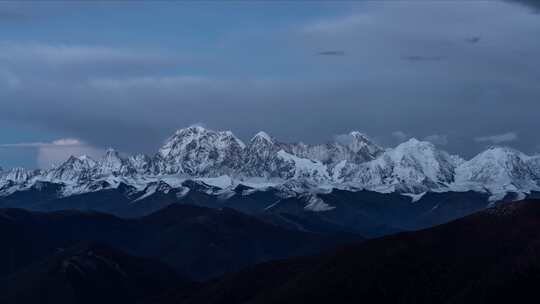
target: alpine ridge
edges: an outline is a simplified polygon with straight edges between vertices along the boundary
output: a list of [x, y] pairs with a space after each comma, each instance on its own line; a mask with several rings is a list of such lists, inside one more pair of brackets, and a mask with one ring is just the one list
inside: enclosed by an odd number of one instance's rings
[[431, 143], [413, 138], [393, 148], [383, 149], [357, 130], [337, 137], [332, 141], [322, 144], [284, 143], [264, 132], [258, 132], [246, 145], [230, 131], [216, 131], [197, 126], [191, 126], [175, 132], [154, 156], [142, 155], [126, 156], [110, 148], [100, 160], [94, 160], [87, 156], [72, 156], [63, 163], [51, 169], [41, 170], [29, 170], [17, 168], [0, 171], [0, 197], [34, 188], [44, 183], [54, 184], [58, 188], [57, 195], [61, 197], [115, 188], [126, 184], [140, 192], [146, 189], [156, 189], [155, 185], [164, 183], [168, 188], [179, 189], [178, 194], [186, 193], [184, 181], [193, 180], [207, 184], [215, 192], [232, 191], [240, 184], [256, 189], [276, 189], [286, 196], [308, 193], [318, 193], [336, 189], [356, 191], [361, 189], [385, 193], [395, 192], [417, 197], [425, 192], [471, 191], [488, 193], [493, 201], [503, 199], [510, 191], [521, 197], [534, 191], [540, 191], [540, 156], [528, 156], [518, 151], [503, 147], [493, 147], [468, 160], [441, 150]]

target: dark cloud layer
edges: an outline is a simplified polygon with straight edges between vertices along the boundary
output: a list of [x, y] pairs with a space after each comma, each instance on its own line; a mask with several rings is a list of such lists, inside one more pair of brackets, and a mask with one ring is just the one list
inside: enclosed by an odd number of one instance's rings
[[469, 37], [465, 39], [465, 41], [472, 44], [476, 44], [476, 43], [480, 42], [481, 38], [482, 37], [476, 36], [471, 36], [473, 37]]
[[0, 22], [6, 22], [20, 20], [18, 21], [25, 19], [29, 17], [27, 13], [20, 7], [15, 3], [13, 2], [9, 2], [5, 1], [7, 2], [1, 2], [0, 5]]
[[328, 51], [322, 51], [318, 53], [319, 55], [328, 56], [343, 56], [345, 55], [345, 51], [339, 50], [330, 50]]
[[141, 47], [120, 44], [43, 41], [0, 41], [0, 120], [22, 125], [32, 125], [63, 138], [76, 138], [93, 147], [104, 148], [111, 146], [127, 152], [153, 152], [176, 129], [195, 123], [203, 123], [210, 128], [231, 130], [246, 140], [261, 129], [283, 140], [294, 141], [320, 142], [351, 130], [359, 130], [370, 135], [383, 145], [391, 145], [409, 137], [428, 139], [452, 152], [470, 156], [491, 143], [509, 144], [530, 154], [538, 151], [538, 114], [540, 110], [540, 62], [536, 59], [540, 49], [540, 18], [518, 5], [508, 2], [450, 2], [360, 2], [344, 14], [306, 18], [288, 24], [285, 28], [265, 27], [247, 32], [235, 29], [224, 38], [206, 39], [201, 51], [186, 42], [175, 49], [156, 43]]
[[430, 61], [439, 61], [443, 59], [442, 57], [438, 56], [425, 56], [413, 55], [411, 56], [405, 56], [401, 58], [404, 60], [413, 62]]
[[540, 1], [536, 0], [506, 0], [509, 1], [511, 3], [521, 4], [529, 7], [533, 9], [533, 12], [538, 13], [540, 13]]

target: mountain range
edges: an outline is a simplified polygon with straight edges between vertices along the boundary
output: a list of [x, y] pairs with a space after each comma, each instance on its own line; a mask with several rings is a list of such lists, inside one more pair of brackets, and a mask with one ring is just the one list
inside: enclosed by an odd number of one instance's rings
[[536, 286], [540, 277], [540, 262], [538, 258], [540, 247], [540, 201], [529, 200], [501, 205], [443, 225], [420, 231], [401, 233], [341, 247], [317, 256], [294, 258], [260, 264], [203, 284], [188, 297], [181, 287], [177, 293], [169, 292], [149, 303], [239, 303], [404, 303], [534, 303], [536, 299]]
[[140, 155], [126, 156], [110, 148], [100, 160], [94, 160], [87, 156], [72, 156], [63, 163], [50, 169], [30, 170], [19, 168], [0, 171], [0, 196], [6, 197], [14, 193], [40, 187], [45, 183], [56, 184], [57, 196], [62, 197], [116, 188], [122, 184], [131, 187], [142, 196], [156, 190], [154, 184], [165, 184], [174, 189], [183, 189], [178, 195], [189, 191], [182, 184], [187, 180], [194, 180], [215, 187], [223, 194], [239, 185], [243, 185], [261, 191], [271, 188], [279, 190], [283, 196], [292, 196], [304, 193], [319, 193], [339, 189], [352, 191], [367, 190], [385, 193], [395, 192], [405, 194], [417, 199], [426, 192], [471, 191], [489, 193], [491, 201], [501, 200], [509, 192], [517, 193], [522, 198], [533, 191], [540, 191], [540, 156], [529, 156], [511, 148], [501, 147], [492, 147], [468, 160], [441, 150], [431, 143], [413, 138], [393, 148], [384, 149], [373, 142], [366, 135], [355, 131], [324, 144], [283, 143], [263, 132], [258, 132], [246, 145], [230, 131], [216, 131], [197, 126], [192, 126], [175, 132], [154, 156]]
[[[0, 240], [5, 245], [0, 254], [0, 303], [136, 303], [157, 304], [268, 303], [442, 303], [535, 303], [536, 288], [540, 274], [540, 200], [527, 200], [498, 205], [446, 224], [414, 232], [404, 232], [371, 240], [326, 238], [317, 235], [295, 232], [264, 223], [231, 210], [218, 210], [189, 206], [174, 206], [138, 220], [126, 220], [104, 214], [73, 211], [38, 213], [15, 209], [0, 209]], [[198, 275], [219, 266], [221, 271], [237, 263], [249, 266], [209, 280], [197, 281], [184, 276], [186, 269]], [[289, 256], [293, 253], [300, 254], [303, 249], [325, 248], [323, 244], [329, 245], [324, 251], [306, 256]], [[252, 256], [262, 264], [250, 265], [258, 261], [244, 258]], [[288, 253], [277, 261], [278, 253]], [[353, 243], [339, 245], [340, 241]]]
[[201, 280], [238, 270], [245, 266], [271, 260], [316, 253], [344, 243], [364, 240], [358, 235], [340, 233], [328, 234], [319, 234], [283, 228], [228, 208], [217, 209], [194, 206], [186, 204], [175, 204], [143, 217], [132, 219], [126, 219], [103, 213], [68, 210], [44, 213], [18, 209], [0, 209], [0, 241], [3, 245], [4, 250], [0, 251], [0, 278], [7, 278], [46, 258], [66, 251], [82, 242], [95, 242], [116, 248], [128, 254], [154, 259], [167, 264], [184, 277]]

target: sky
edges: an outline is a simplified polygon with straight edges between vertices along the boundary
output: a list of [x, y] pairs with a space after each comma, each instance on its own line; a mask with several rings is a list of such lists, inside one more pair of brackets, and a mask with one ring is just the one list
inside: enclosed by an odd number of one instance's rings
[[0, 3], [0, 167], [45, 167], [60, 162], [71, 154], [88, 154], [98, 158], [108, 146], [128, 154], [141, 152], [153, 154], [175, 130], [195, 124], [218, 130], [230, 130], [246, 142], [261, 129], [283, 141], [326, 142], [337, 135], [357, 130], [367, 134], [379, 144], [390, 147], [412, 137], [431, 141], [442, 149], [469, 158], [492, 144], [510, 146], [529, 154], [540, 153], [540, 80], [540, 5], [534, 1], [381, 1], [326, 2], [322, 1], [228, 2], [85, 2], [20, 1]]

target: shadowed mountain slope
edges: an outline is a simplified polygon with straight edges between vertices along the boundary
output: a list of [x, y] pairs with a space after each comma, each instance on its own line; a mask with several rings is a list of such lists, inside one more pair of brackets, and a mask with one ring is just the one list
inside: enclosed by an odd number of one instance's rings
[[421, 231], [404, 233], [367, 241], [359, 245], [347, 246], [330, 253], [316, 257], [291, 259], [258, 265], [208, 283], [195, 295], [180, 301], [171, 293], [155, 302], [162, 303], [469, 303], [529, 303], [535, 301], [537, 296], [536, 287], [540, 279], [540, 200], [531, 200], [497, 206], [456, 221]]
[[60, 250], [52, 256], [34, 264], [0, 281], [0, 302], [5, 304], [12, 303], [22, 304], [29, 303], [55, 304], [72, 303], [122, 303], [135, 302], [178, 285], [184, 286], [186, 291], [198, 284], [180, 278], [172, 268], [154, 260], [134, 257], [99, 243], [85, 242], [64, 250]]
[[0, 252], [0, 276], [14, 273], [30, 263], [38, 261], [55, 253], [60, 249], [70, 247], [81, 241], [99, 241], [137, 256], [156, 258], [172, 266], [181, 273], [193, 278], [200, 279], [221, 275], [226, 272], [236, 271], [247, 265], [298, 255], [316, 254], [322, 250], [340, 244], [361, 240], [357, 235], [344, 234], [324, 235], [291, 230], [270, 224], [228, 208], [216, 209], [176, 204], [140, 219], [124, 219], [98, 212], [63, 211], [44, 213], [31, 212], [18, 209], [0, 209], [0, 241], [5, 245]]

